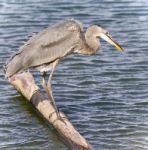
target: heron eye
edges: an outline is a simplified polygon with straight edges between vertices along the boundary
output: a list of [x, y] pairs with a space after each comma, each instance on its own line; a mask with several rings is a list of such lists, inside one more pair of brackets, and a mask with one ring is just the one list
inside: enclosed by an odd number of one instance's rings
[[106, 35], [109, 35], [109, 32], [106, 32]]

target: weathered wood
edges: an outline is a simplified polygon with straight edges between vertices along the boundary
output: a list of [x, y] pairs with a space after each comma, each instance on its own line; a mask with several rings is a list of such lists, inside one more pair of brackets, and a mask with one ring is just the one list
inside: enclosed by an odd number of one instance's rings
[[64, 120], [64, 122], [58, 119], [54, 108], [51, 103], [49, 99], [42, 95], [43, 94], [39, 91], [39, 87], [35, 84], [33, 76], [28, 72], [26, 72], [24, 73], [15, 75], [8, 79], [11, 84], [28, 100], [29, 100], [33, 105], [39, 112], [47, 121], [50, 124], [54, 127], [59, 134], [69, 145], [73, 150], [91, 150], [91, 148], [87, 141], [86, 141], [84, 137], [81, 136], [78, 132], [73, 126], [64, 114], [65, 113], [59, 112], [61, 117], [62, 116]]

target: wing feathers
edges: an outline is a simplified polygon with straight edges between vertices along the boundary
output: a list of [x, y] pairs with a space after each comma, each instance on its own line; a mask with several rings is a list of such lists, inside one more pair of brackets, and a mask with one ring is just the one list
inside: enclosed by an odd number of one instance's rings
[[72, 20], [68, 20], [70, 21], [65, 21], [58, 23], [53, 26], [49, 27], [38, 33], [32, 36], [20, 49], [9, 61], [6, 65], [5, 68], [6, 77], [8, 77], [18, 72], [27, 68], [41, 65], [44, 63], [48, 63], [52, 61], [62, 57], [72, 49], [74, 45], [77, 41], [79, 36], [76, 36], [82, 32], [82, 26], [80, 22]]

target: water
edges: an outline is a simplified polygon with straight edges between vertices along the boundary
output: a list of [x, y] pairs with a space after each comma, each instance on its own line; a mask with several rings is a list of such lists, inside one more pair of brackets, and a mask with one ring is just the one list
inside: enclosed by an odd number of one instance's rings
[[[84, 23], [86, 28], [90, 23], [98, 23], [105, 27], [109, 30], [111, 35], [121, 43], [126, 51], [122, 53], [117, 52], [112, 46], [101, 40], [102, 46], [100, 51], [95, 55], [89, 56], [71, 55], [62, 60], [58, 66], [54, 75], [53, 87], [55, 99], [58, 106], [68, 117], [81, 134], [88, 140], [95, 150], [148, 150], [148, 66], [148, 5], [148, 0], [123, 0], [119, 1], [111, 0], [87, 0], [83, 1], [73, 0], [72, 2], [67, 0], [59, 1], [31, 0], [0, 0], [0, 69], [10, 55], [19, 48], [32, 32], [37, 32], [50, 25], [61, 20], [72, 18], [78, 19]], [[41, 149], [56, 150], [69, 150], [56, 135], [54, 131], [48, 127], [42, 118], [38, 115], [29, 102], [28, 102], [4, 79], [4, 75], [2, 69], [0, 71], [0, 150], [22, 150], [26, 149], [33, 150]], [[40, 73], [33, 71], [37, 82], [40, 80]]]

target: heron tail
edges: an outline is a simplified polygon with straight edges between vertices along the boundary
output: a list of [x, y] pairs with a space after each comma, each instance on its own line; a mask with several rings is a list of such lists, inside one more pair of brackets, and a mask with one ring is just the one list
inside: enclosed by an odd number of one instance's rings
[[22, 61], [23, 63], [23, 61], [20, 55], [14, 55], [14, 56], [10, 58], [10, 59], [4, 66], [5, 78], [9, 78], [10, 77], [21, 70], [23, 67], [22, 63], [23, 65]]

